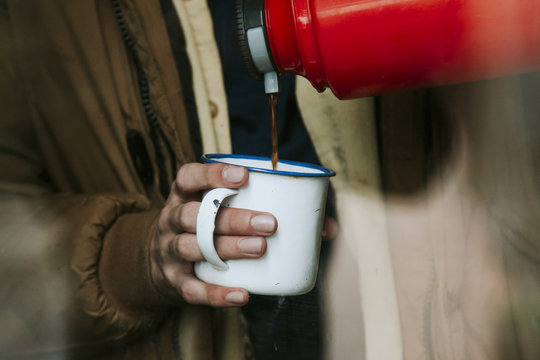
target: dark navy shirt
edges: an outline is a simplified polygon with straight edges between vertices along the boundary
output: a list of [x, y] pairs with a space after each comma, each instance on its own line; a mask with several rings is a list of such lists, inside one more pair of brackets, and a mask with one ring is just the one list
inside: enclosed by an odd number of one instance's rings
[[[271, 157], [271, 140], [270, 109], [262, 81], [256, 81], [250, 78], [244, 68], [236, 39], [235, 6], [235, 0], [208, 0], [214, 23], [214, 31], [221, 58], [229, 111], [233, 152], [237, 154], [245, 154]], [[277, 110], [278, 126], [278, 149], [280, 159], [292, 160], [313, 163], [319, 163], [316, 153], [303, 123], [295, 97], [295, 75], [290, 75], [281, 76], [281, 90], [278, 96]]]

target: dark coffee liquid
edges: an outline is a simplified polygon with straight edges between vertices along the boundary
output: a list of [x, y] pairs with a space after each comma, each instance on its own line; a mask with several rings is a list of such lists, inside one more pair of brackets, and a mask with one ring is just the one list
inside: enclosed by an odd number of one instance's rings
[[278, 94], [276, 93], [268, 93], [267, 96], [270, 105], [271, 121], [271, 126], [272, 148], [272, 164], [273, 170], [276, 170], [278, 161], [278, 136], [277, 119], [276, 110]]

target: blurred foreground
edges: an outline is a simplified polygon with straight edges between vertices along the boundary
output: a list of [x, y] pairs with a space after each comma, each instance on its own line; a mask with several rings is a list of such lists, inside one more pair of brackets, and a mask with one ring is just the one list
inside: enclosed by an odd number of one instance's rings
[[342, 178], [336, 179], [341, 231], [336, 243], [326, 282], [327, 319], [328, 323], [327, 359], [468, 359], [475, 360], [540, 359], [540, 74], [528, 75], [384, 96], [374, 100], [375, 114], [373, 124], [364, 125], [363, 138], [350, 140], [358, 144], [356, 154], [343, 154], [347, 162], [363, 162], [365, 171], [352, 189]]

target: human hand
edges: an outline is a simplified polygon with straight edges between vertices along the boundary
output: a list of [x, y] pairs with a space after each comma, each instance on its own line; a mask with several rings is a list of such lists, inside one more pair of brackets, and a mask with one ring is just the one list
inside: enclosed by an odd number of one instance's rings
[[322, 236], [322, 240], [324, 241], [333, 240], [337, 237], [339, 230], [339, 226], [337, 221], [333, 218], [329, 216], [325, 216], [323, 223]]
[[[245, 168], [216, 163], [212, 164], [189, 163], [183, 166], [178, 173], [169, 196], [159, 218], [156, 232], [152, 241], [150, 251], [152, 279], [159, 292], [174, 300], [183, 300], [192, 304], [210, 305], [214, 307], [241, 306], [248, 302], [248, 292], [241, 288], [231, 288], [208, 284], [196, 278], [193, 271], [194, 263], [203, 260], [196, 238], [196, 222], [202, 191], [218, 187], [239, 188], [247, 183], [249, 174]], [[266, 249], [266, 236], [273, 234], [277, 227], [277, 222], [272, 214], [244, 209], [221, 208], [216, 218], [215, 240], [217, 252], [222, 259], [258, 258], [263, 255]]]

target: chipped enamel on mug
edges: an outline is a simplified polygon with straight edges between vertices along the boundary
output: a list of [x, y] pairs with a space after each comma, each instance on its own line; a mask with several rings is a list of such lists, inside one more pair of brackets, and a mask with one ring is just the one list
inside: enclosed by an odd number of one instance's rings
[[[242, 287], [254, 294], [271, 295], [299, 295], [310, 291], [315, 283], [318, 269], [322, 227], [324, 218], [329, 178], [336, 174], [331, 170], [315, 165], [282, 160], [278, 162], [277, 169], [273, 171], [271, 160], [267, 158], [241, 155], [211, 154], [201, 157], [207, 164], [216, 162], [246, 167], [250, 173], [248, 183], [240, 189], [219, 188], [208, 191], [204, 196], [197, 218], [197, 241], [206, 261], [195, 263], [195, 273], [198, 278], [208, 283], [231, 287]], [[271, 236], [267, 236], [267, 248], [265, 254], [257, 259], [221, 260], [216, 252], [213, 236], [215, 218], [222, 206], [267, 212], [274, 215], [278, 224], [277, 231]]]

